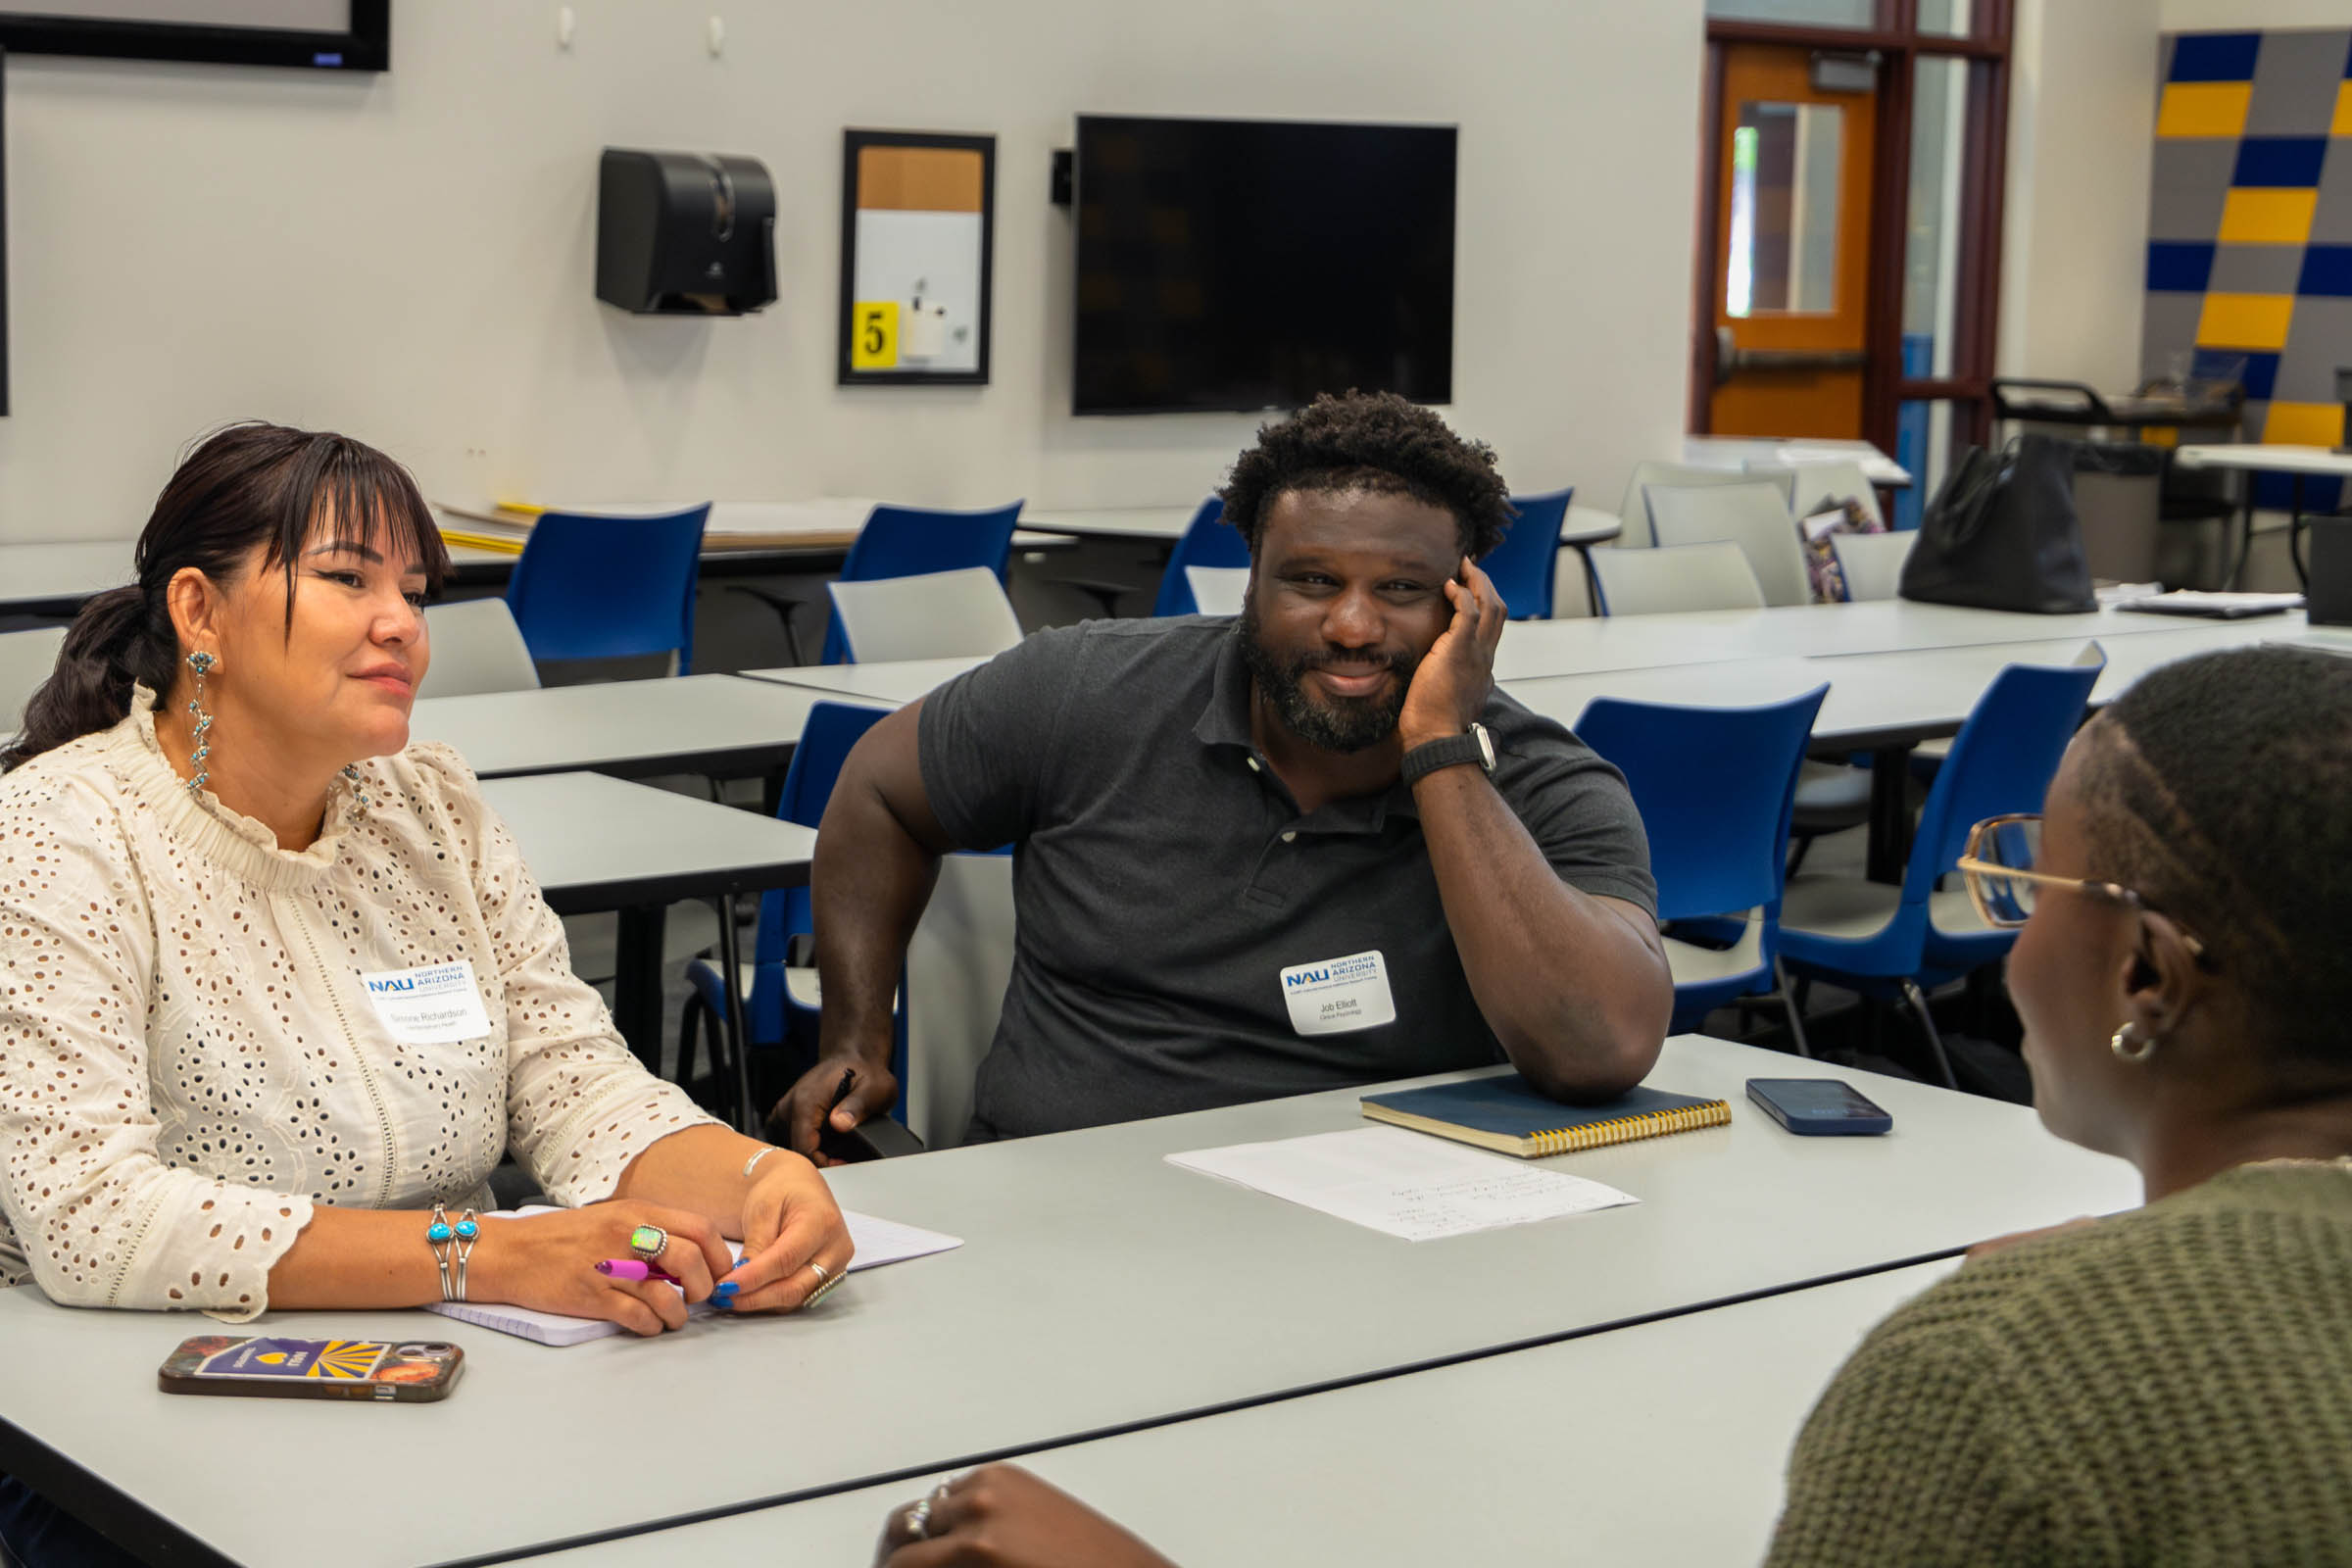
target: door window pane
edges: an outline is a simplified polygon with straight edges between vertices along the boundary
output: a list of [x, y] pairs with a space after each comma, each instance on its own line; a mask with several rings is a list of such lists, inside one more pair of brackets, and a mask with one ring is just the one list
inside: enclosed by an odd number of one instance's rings
[[1915, 66], [1904, 281], [1902, 369], [1906, 378], [1948, 377], [1956, 373], [1954, 355], [1959, 329], [1962, 228], [1961, 210], [1968, 104], [1968, 67], [1965, 61], [1922, 57]]
[[1733, 180], [1726, 286], [1726, 314], [1736, 319], [1768, 313], [1827, 314], [1836, 310], [1843, 108], [1828, 105], [1752, 102], [1741, 105], [1733, 140]]
[[1904, 401], [1898, 408], [1894, 461], [1913, 476], [1910, 488], [1896, 492], [1890, 522], [1897, 529], [1918, 528], [1926, 507], [1941, 484], [1956, 454], [1955, 405], [1949, 401]]
[[1964, 36], [1970, 33], [1974, 18], [1972, 0], [1920, 0], [1916, 24], [1921, 32], [1951, 36]]
[[1706, 13], [1711, 18], [1783, 24], [1865, 28], [1873, 25], [1875, 0], [1707, 0]]

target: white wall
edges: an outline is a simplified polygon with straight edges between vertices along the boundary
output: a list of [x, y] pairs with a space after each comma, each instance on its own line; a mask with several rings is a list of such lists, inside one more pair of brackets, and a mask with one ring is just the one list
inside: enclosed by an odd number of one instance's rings
[[[1700, 0], [996, 0], [733, 1], [576, 0], [576, 42], [557, 49], [554, 4], [530, 0], [399, 0], [391, 74], [378, 77], [17, 57], [6, 68], [15, 416], [0, 422], [0, 541], [133, 534], [184, 440], [218, 422], [246, 415], [344, 429], [393, 451], [436, 497], [792, 497], [833, 492], [971, 505], [1020, 494], [1053, 506], [1190, 503], [1213, 483], [1257, 420], [1221, 415], [1076, 420], [1068, 411], [1069, 223], [1048, 201], [1049, 161], [1081, 111], [1454, 122], [1461, 125], [1454, 422], [1496, 443], [1515, 487], [1576, 484], [1610, 505], [1635, 458], [1673, 451], [1683, 425], [1703, 30]], [[845, 126], [994, 132], [999, 138], [993, 385], [983, 389], [835, 388], [841, 134]], [[594, 302], [591, 283], [597, 151], [608, 144], [745, 153], [765, 160], [778, 183], [780, 304], [750, 319], [632, 319]], [[723, 14], [729, 42], [714, 61], [703, 39], [710, 11]]]
[[2138, 378], [2159, 45], [2159, 0], [2020, 0], [2015, 21], [2010, 135], [2002, 267], [2003, 294], [1996, 360], [1999, 373], [2081, 380], [2104, 388], [2129, 388]]
[[2352, 0], [2159, 0], [2159, 23], [2161, 31], [2209, 30], [2244, 31], [2301, 27], [2340, 27], [2352, 24]]

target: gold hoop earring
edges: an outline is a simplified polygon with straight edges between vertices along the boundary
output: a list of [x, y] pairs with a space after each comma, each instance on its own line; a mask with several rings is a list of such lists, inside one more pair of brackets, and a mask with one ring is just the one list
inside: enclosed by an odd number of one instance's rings
[[189, 760], [194, 772], [187, 786], [191, 796], [201, 796], [209, 778], [207, 763], [211, 750], [208, 737], [214, 719], [204, 705], [206, 677], [219, 667], [219, 660], [210, 652], [200, 651], [187, 655], [186, 662], [194, 673], [194, 692], [185, 709], [194, 720], [192, 736], [195, 745]]
[[2118, 1058], [2136, 1065], [2147, 1061], [2159, 1044], [2155, 1036], [2138, 1037], [2134, 1045], [2136, 1026], [2133, 1022], [2127, 1021], [2115, 1031], [2111, 1038], [2111, 1050]]

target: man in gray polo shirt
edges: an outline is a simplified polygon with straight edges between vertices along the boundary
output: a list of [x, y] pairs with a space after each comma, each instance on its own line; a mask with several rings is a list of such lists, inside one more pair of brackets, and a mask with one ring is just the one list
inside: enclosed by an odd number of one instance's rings
[[[1494, 690], [1491, 670], [1506, 611], [1473, 561], [1500, 540], [1510, 510], [1491, 453], [1400, 398], [1349, 394], [1264, 429], [1224, 491], [1226, 514], [1252, 548], [1247, 606], [1242, 617], [1100, 621], [1045, 631], [875, 725], [848, 760], [820, 831], [812, 880], [823, 998], [820, 1059], [775, 1109], [794, 1147], [813, 1153], [821, 1117], [843, 1130], [889, 1107], [898, 1089], [888, 1067], [897, 978], [943, 852], [1015, 845], [1016, 955], [999, 1030], [976, 1082], [973, 1138], [1033, 1134], [1503, 1061], [1560, 1099], [1602, 1101], [1637, 1083], [1656, 1059], [1672, 1002], [1642, 824], [1618, 773], [1560, 727]], [[847, 1067], [856, 1087], [831, 1105]]]

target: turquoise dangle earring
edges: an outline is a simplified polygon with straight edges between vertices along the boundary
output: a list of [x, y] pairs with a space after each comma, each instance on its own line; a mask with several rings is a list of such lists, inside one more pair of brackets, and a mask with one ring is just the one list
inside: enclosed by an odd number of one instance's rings
[[201, 795], [209, 778], [207, 760], [210, 755], [209, 732], [214, 719], [204, 705], [205, 679], [220, 665], [216, 656], [209, 652], [199, 651], [187, 656], [186, 662], [194, 673], [194, 692], [185, 709], [194, 720], [193, 734], [194, 748], [190, 759], [194, 773], [187, 786], [192, 797]]

